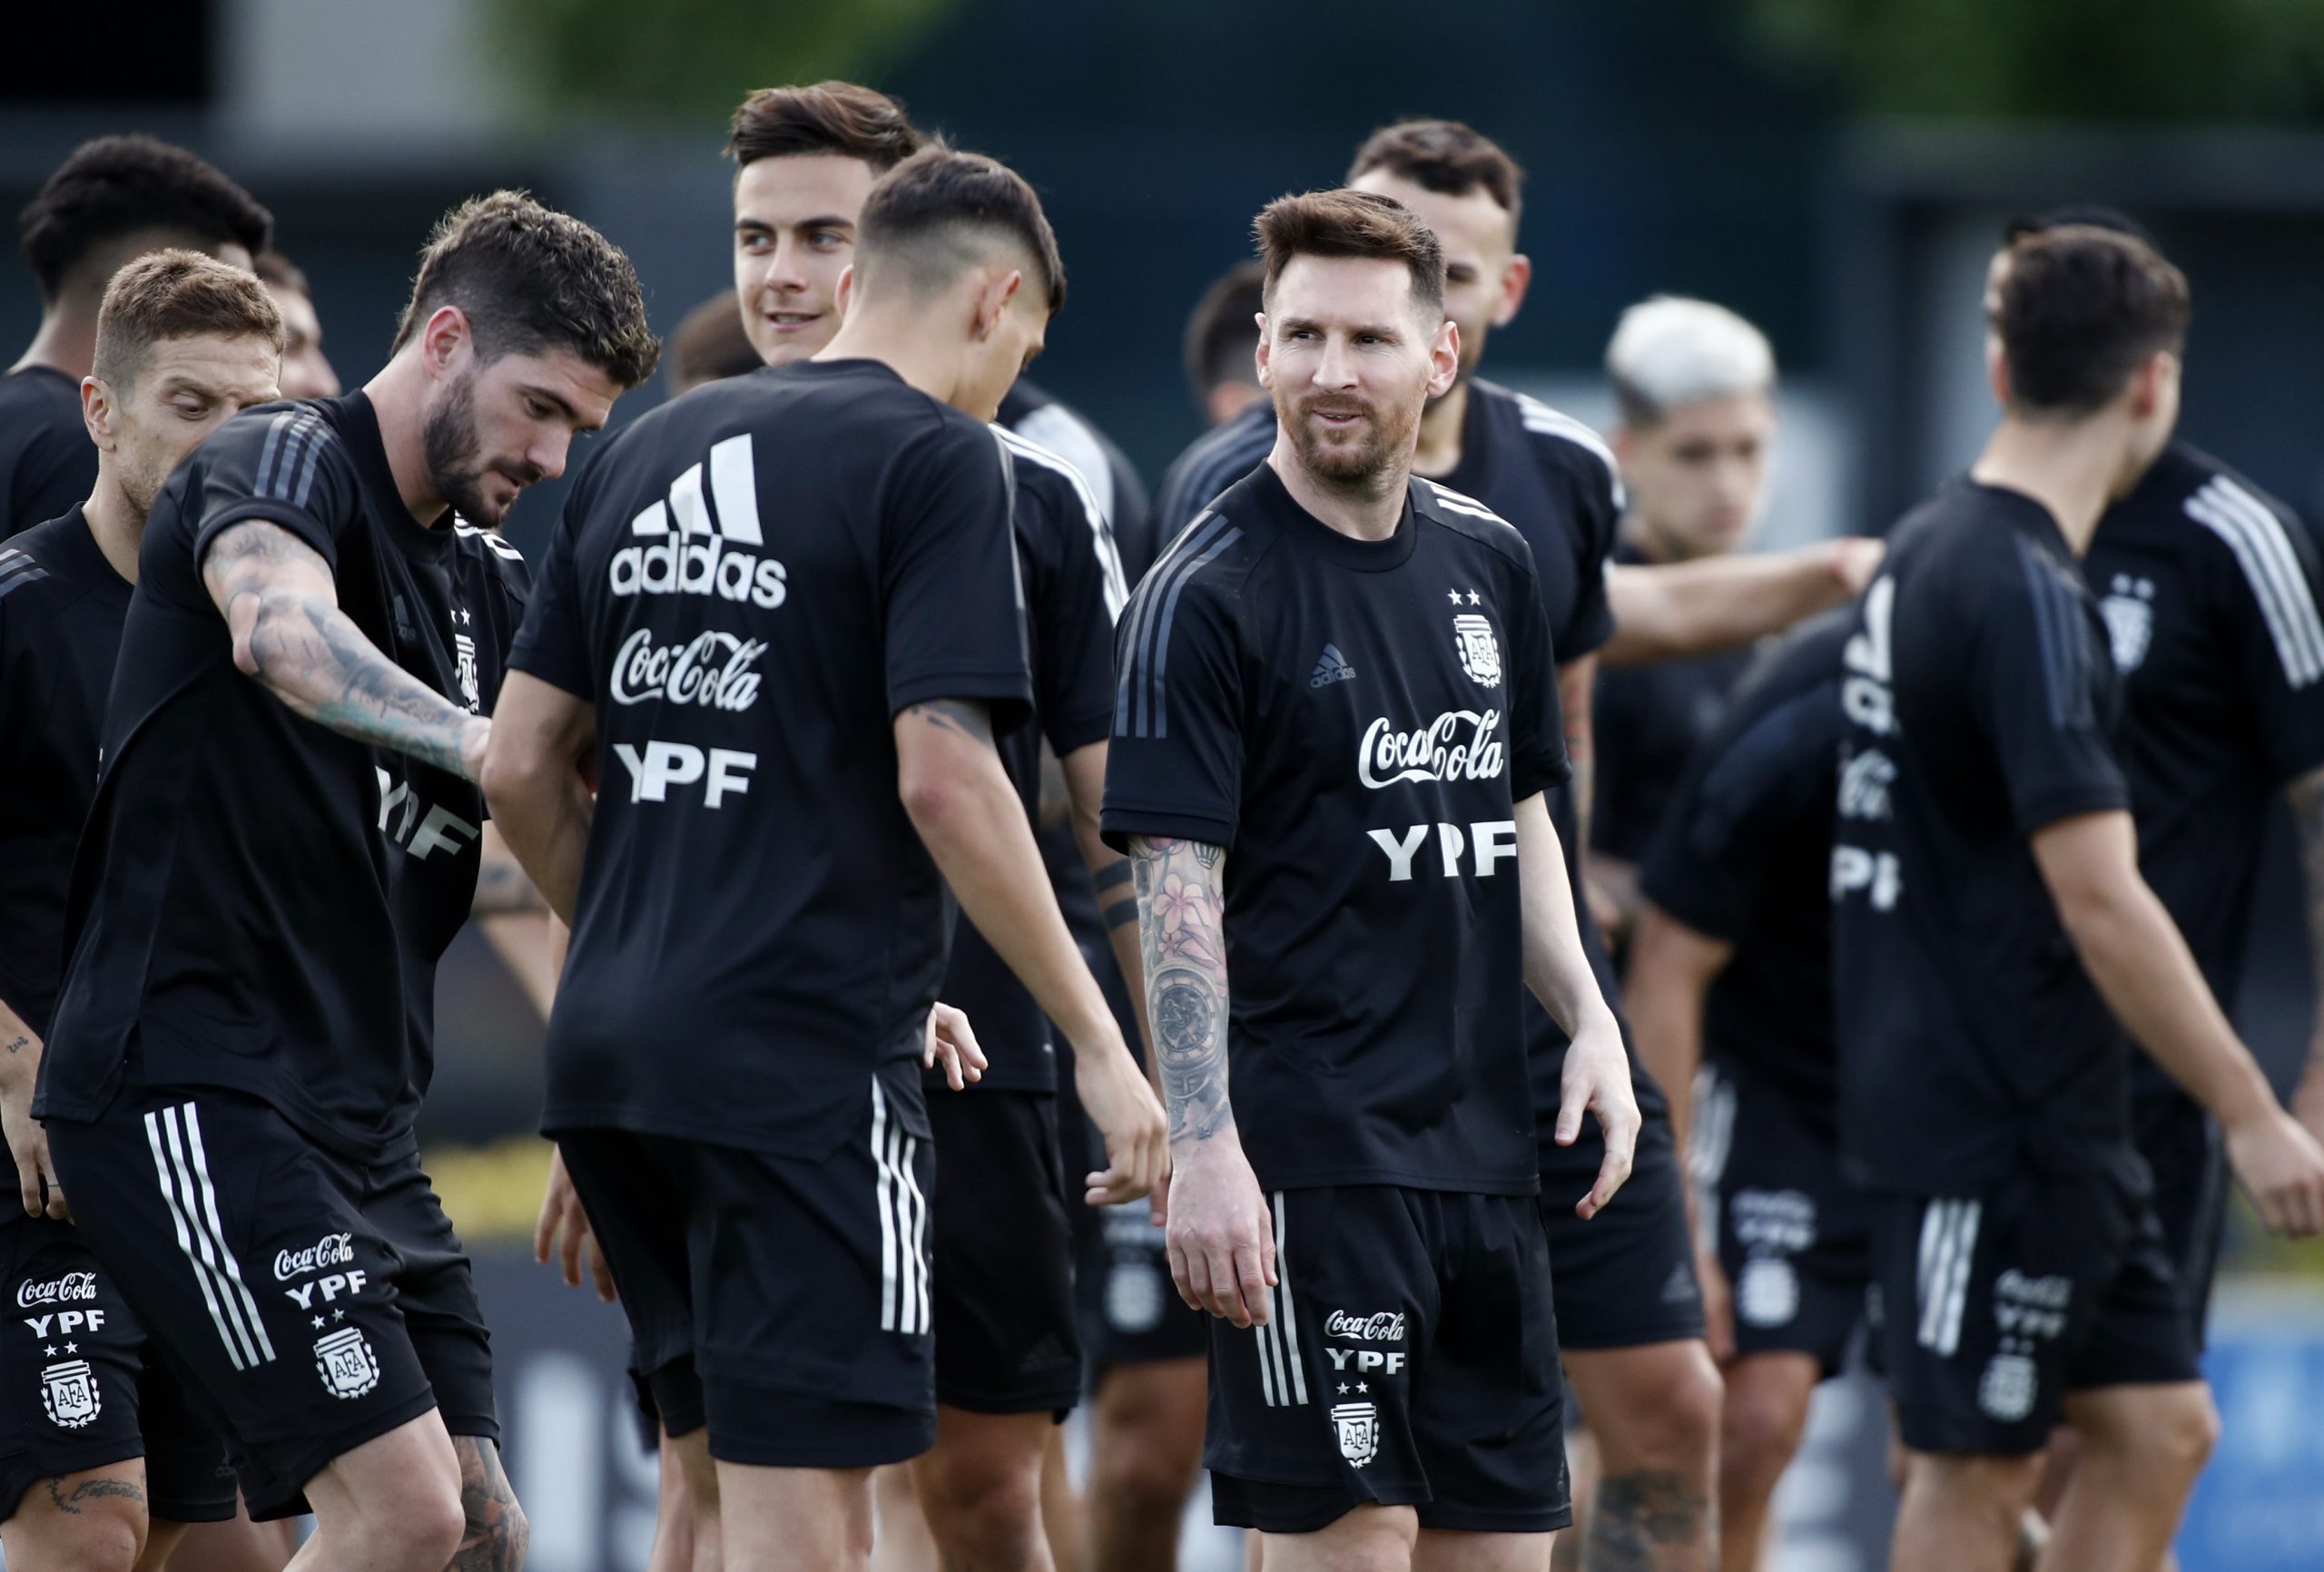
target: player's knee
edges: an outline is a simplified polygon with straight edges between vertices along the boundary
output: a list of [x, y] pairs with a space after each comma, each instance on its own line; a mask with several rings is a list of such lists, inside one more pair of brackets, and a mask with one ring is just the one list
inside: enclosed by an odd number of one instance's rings
[[948, 1547], [1000, 1547], [1039, 1533], [1040, 1455], [1026, 1457], [1002, 1448], [940, 1448], [919, 1459], [913, 1475], [931, 1531]]
[[2014, 1524], [2032, 1503], [2040, 1480], [2041, 1457], [1908, 1452], [1906, 1465], [1906, 1492], [1923, 1496], [1947, 1514], [1994, 1518]]
[[2142, 1468], [2165, 1481], [2192, 1481], [2209, 1459], [2220, 1439], [2221, 1419], [2207, 1387], [2196, 1386], [2158, 1397], [2151, 1403], [2142, 1404], [2141, 1422], [2117, 1438], [2110, 1438], [2110, 1445], [2132, 1449]]
[[1669, 1357], [1659, 1361], [1650, 1379], [1639, 1384], [1624, 1414], [1596, 1419], [1609, 1474], [1647, 1468], [1693, 1472], [1705, 1468], [1717, 1449], [1723, 1401], [1722, 1382], [1703, 1344], [1678, 1344]]
[[1720, 1421], [1720, 1471], [1729, 1489], [1741, 1488], [1763, 1495], [1770, 1491], [1798, 1449], [1806, 1426], [1808, 1407], [1791, 1392], [1759, 1390], [1738, 1384], [1725, 1393]]
[[[75, 1480], [45, 1480], [27, 1492], [25, 1507], [8, 1525], [5, 1539], [12, 1556], [22, 1557], [25, 1567], [64, 1572], [132, 1572], [143, 1556], [150, 1523], [142, 1499], [124, 1496], [102, 1496], [74, 1489]], [[50, 1506], [47, 1491], [61, 1488], [56, 1507]]]

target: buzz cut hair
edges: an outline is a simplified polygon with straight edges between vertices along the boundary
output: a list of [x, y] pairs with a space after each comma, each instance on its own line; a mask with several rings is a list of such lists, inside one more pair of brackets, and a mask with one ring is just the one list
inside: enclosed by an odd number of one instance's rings
[[[107, 248], [140, 234], [161, 234], [180, 246], [208, 250], [236, 243], [254, 257], [267, 249], [272, 232], [273, 218], [247, 191], [210, 163], [182, 148], [141, 134], [103, 136], [83, 143], [55, 170], [18, 215], [22, 249], [37, 280], [44, 302], [53, 304], [70, 284], [78, 290], [88, 264]], [[90, 276], [84, 284], [91, 294], [101, 293], [105, 279]]]
[[133, 388], [153, 348], [163, 341], [207, 336], [263, 339], [279, 357], [285, 346], [285, 326], [277, 306], [258, 277], [195, 251], [166, 248], [137, 257], [119, 270], [108, 286], [98, 312], [93, 372], [123, 397]]
[[2085, 418], [2115, 398], [2142, 363], [2159, 352], [2181, 353], [2191, 317], [2191, 294], [2184, 275], [2148, 243], [2131, 234], [2087, 224], [2070, 224], [2024, 234], [2011, 244], [1990, 323], [1999, 340], [2008, 373], [2011, 407], [2021, 412]]
[[439, 221], [425, 251], [390, 351], [399, 353], [443, 305], [456, 306], [467, 316], [478, 356], [487, 362], [507, 354], [563, 349], [575, 354], [627, 389], [651, 378], [661, 349], [650, 329], [639, 281], [628, 256], [587, 223], [543, 205], [524, 192], [504, 190], [461, 202]]
[[1524, 171], [1502, 147], [1468, 125], [1451, 119], [1404, 119], [1375, 131], [1357, 150], [1346, 178], [1351, 182], [1375, 170], [1384, 170], [1438, 194], [1462, 197], [1482, 189], [1516, 222], [1521, 211]]
[[1267, 204], [1254, 220], [1254, 233], [1265, 272], [1265, 294], [1269, 300], [1285, 268], [1297, 256], [1392, 260], [1403, 264], [1410, 272], [1413, 300], [1432, 313], [1442, 315], [1446, 269], [1441, 245], [1434, 232], [1405, 206], [1385, 196], [1343, 188], [1283, 196]]
[[894, 267], [921, 293], [932, 293], [950, 285], [968, 268], [986, 260], [985, 250], [993, 241], [1015, 247], [1032, 263], [1036, 277], [1029, 280], [1053, 315], [1062, 308], [1067, 291], [1064, 269], [1053, 230], [1032, 187], [1019, 174], [987, 155], [932, 144], [906, 159], [875, 183], [866, 200], [858, 225], [860, 266], [867, 283]]
[[1626, 309], [1606, 349], [1605, 367], [1625, 424], [1635, 429], [1653, 426], [1676, 408], [1726, 397], [1774, 392], [1777, 370], [1771, 345], [1762, 331], [1734, 311], [1709, 301], [1661, 294]]
[[900, 101], [869, 87], [839, 80], [802, 86], [791, 85], [760, 89], [751, 93], [734, 113], [724, 152], [734, 159], [738, 171], [759, 160], [788, 156], [832, 155], [859, 159], [868, 164], [875, 177], [885, 174], [929, 143], [930, 139], [912, 124]]

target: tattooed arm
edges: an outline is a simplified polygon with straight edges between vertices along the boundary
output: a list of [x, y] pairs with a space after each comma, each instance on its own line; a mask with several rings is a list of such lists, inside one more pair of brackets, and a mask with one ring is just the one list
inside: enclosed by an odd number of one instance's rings
[[1224, 848], [1210, 843], [1139, 836], [1130, 840], [1150, 1027], [1168, 1115], [1173, 1172], [1167, 1214], [1167, 1247], [1175, 1282], [1188, 1303], [1245, 1328], [1269, 1321], [1269, 1289], [1277, 1282], [1274, 1238], [1264, 1195], [1241, 1146], [1228, 1091], [1228, 985], [1223, 926]]
[[395, 750], [473, 780], [478, 777], [489, 723], [453, 704], [382, 654], [339, 607], [332, 573], [321, 555], [287, 529], [265, 520], [250, 519], [228, 526], [215, 536], [202, 562], [202, 580], [231, 632], [234, 663], [300, 714], [352, 739]]
[[[4, 1001], [0, 1001], [0, 1126], [15, 1165], [23, 1207], [28, 1216], [48, 1215], [61, 1221], [69, 1220], [62, 1190], [55, 1181], [42, 1125], [30, 1114], [44, 1046], [40, 1037]], [[48, 1187], [47, 1200], [43, 1199], [44, 1180]]]
[[2287, 791], [2298, 837], [2314, 975], [2319, 994], [2318, 1018], [2312, 1031], [2308, 1059], [2292, 1099], [2293, 1110], [2312, 1135], [2324, 1141], [2324, 769], [2296, 779]]
[[987, 708], [970, 701], [934, 700], [909, 706], [894, 718], [901, 801], [968, 919], [1026, 987], [1074, 1047], [1076, 1088], [1105, 1140], [1108, 1169], [1088, 1176], [1085, 1199], [1096, 1205], [1131, 1200], [1151, 1192], [1166, 1176], [1167, 1158], [1161, 1111], [1137, 1071], [1107, 1001], [1075, 945], [1059, 911], [1023, 804], [994, 747]]

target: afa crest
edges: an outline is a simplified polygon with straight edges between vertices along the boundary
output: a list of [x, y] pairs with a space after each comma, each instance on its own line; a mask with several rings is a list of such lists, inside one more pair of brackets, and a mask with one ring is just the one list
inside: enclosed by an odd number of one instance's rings
[[336, 1398], [350, 1400], [365, 1396], [378, 1385], [381, 1372], [374, 1351], [359, 1327], [348, 1326], [327, 1335], [315, 1343], [316, 1367], [327, 1390]]
[[2109, 635], [2112, 653], [2117, 670], [2125, 675], [2138, 669], [2147, 655], [2152, 639], [2154, 584], [2149, 579], [2119, 573], [2113, 576], [2108, 593], [2099, 604]]
[[91, 1364], [84, 1359], [46, 1366], [43, 1371], [43, 1406], [50, 1420], [62, 1429], [79, 1429], [94, 1421], [102, 1411], [102, 1397]]
[[1482, 687], [1499, 687], [1502, 679], [1502, 656], [1490, 619], [1477, 613], [1459, 613], [1453, 618], [1457, 647], [1465, 673]]
[[1379, 1432], [1376, 1407], [1371, 1401], [1335, 1404], [1329, 1411], [1343, 1456], [1352, 1466], [1360, 1469], [1373, 1460], [1377, 1453]]

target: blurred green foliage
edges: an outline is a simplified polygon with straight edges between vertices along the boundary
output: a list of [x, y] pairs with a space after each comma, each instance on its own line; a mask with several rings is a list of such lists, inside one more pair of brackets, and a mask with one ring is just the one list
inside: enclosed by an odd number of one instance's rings
[[535, 108], [557, 112], [586, 110], [651, 118], [714, 111], [724, 116], [751, 88], [836, 77], [867, 80], [901, 55], [955, 1], [951, 0], [486, 0], [492, 29]]
[[2324, 0], [1747, 0], [1755, 33], [1768, 48], [1835, 76], [1855, 108], [1880, 113], [2100, 119], [2116, 121], [2309, 121], [2324, 119]]

